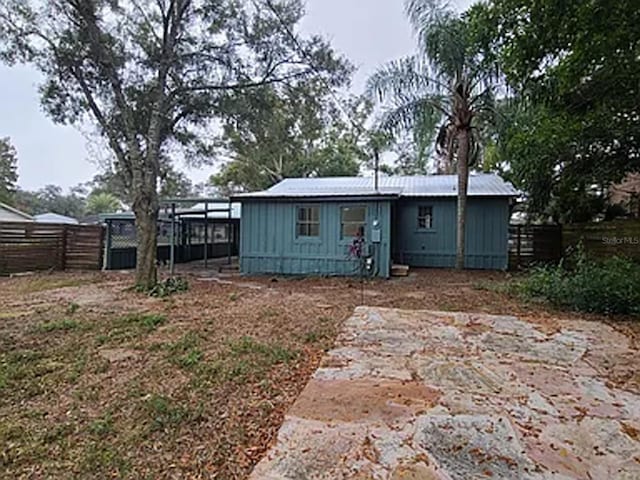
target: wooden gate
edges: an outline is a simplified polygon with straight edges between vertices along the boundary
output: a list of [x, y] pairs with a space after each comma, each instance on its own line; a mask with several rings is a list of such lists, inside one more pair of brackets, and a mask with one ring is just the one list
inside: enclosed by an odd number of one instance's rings
[[563, 252], [563, 233], [561, 225], [511, 225], [509, 228], [509, 268], [514, 269], [525, 268], [534, 263], [543, 263], [556, 262], [561, 259]]

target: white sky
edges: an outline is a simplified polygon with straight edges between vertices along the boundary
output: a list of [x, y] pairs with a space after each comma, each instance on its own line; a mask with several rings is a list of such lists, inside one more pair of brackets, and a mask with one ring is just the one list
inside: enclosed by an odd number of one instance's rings
[[[75, 127], [55, 125], [41, 110], [38, 95], [39, 74], [30, 68], [21, 66], [10, 68], [0, 64], [0, 137], [10, 137], [18, 152], [19, 185], [26, 189], [36, 189], [48, 184], [56, 184], [66, 188], [91, 179], [98, 169], [85, 137]], [[335, 49], [348, 57], [358, 70], [354, 78], [352, 89], [354, 93], [361, 93], [367, 78], [381, 65], [388, 61], [412, 53], [415, 44], [410, 28], [403, 12], [404, 0], [307, 0], [307, 15], [301, 25], [302, 33], [319, 33], [330, 40]], [[198, 170], [186, 170], [187, 174], [197, 183], [206, 180], [216, 167], [205, 167]], [[455, 0], [451, 3], [461, 10], [469, 5], [472, 0]]]

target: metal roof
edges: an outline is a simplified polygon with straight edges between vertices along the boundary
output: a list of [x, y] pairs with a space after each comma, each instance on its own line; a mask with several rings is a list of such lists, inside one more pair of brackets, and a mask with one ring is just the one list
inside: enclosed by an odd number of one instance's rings
[[[240, 200], [246, 198], [333, 197], [368, 196], [427, 197], [450, 197], [457, 196], [458, 175], [432, 175], [428, 176], [379, 176], [379, 189], [374, 191], [374, 177], [337, 177], [315, 178], [292, 178], [284, 180], [265, 191], [242, 194], [234, 196]], [[468, 196], [506, 196], [511, 197], [520, 195], [513, 185], [494, 174], [469, 174]]]
[[77, 219], [68, 216], [62, 215], [53, 212], [49, 212], [33, 216], [34, 220], [38, 223], [68, 224], [77, 224], [79, 223]]
[[0, 202], [0, 209], [2, 209], [12, 213], [21, 217], [28, 221], [32, 221], [33, 217], [32, 216], [13, 207], [7, 204]]
[[[224, 208], [220, 207], [215, 204], [207, 204], [207, 209], [208, 211], [207, 218], [227, 219], [229, 216], [228, 200]], [[198, 219], [204, 217], [205, 207], [205, 203], [200, 203], [188, 209], [180, 210], [180, 216], [184, 218], [193, 218]], [[241, 215], [241, 203], [231, 203], [231, 219], [240, 219]]]

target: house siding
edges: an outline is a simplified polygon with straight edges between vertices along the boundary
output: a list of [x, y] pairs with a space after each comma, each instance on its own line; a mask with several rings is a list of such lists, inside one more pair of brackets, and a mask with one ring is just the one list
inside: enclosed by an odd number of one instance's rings
[[[455, 266], [456, 248], [456, 200], [452, 198], [425, 198], [419, 199], [401, 200], [396, 207], [394, 254], [394, 260], [414, 267], [451, 267]], [[506, 269], [508, 262], [508, 238], [509, 198], [472, 197], [468, 199], [466, 235], [465, 267], [476, 269]], [[422, 205], [433, 207], [433, 227], [428, 230], [421, 230], [417, 228], [418, 207]]]
[[[333, 275], [342, 276], [357, 275], [359, 271], [358, 262], [348, 256], [348, 245], [351, 239], [340, 239], [341, 220], [340, 214], [342, 206], [364, 205], [367, 210], [365, 237], [374, 257], [377, 276], [388, 278], [390, 273], [390, 202], [386, 200], [374, 201], [308, 201], [301, 199], [293, 201], [244, 201], [242, 207], [240, 249], [240, 269], [243, 274]], [[298, 206], [320, 206], [320, 234], [318, 238], [296, 238], [296, 214]], [[381, 233], [381, 242], [375, 245], [370, 242], [373, 221], [377, 218], [380, 223]]]

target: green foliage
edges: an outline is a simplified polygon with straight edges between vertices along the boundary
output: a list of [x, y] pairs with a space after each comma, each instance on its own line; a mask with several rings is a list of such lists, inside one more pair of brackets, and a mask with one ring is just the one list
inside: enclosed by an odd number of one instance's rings
[[86, 200], [86, 204], [85, 213], [89, 215], [94, 215], [117, 212], [120, 208], [120, 202], [116, 196], [110, 193], [104, 192], [92, 192]]
[[[491, 121], [494, 111], [493, 107], [494, 71], [483, 64], [484, 58], [477, 52], [464, 19], [439, 0], [408, 0], [407, 13], [420, 42], [418, 54], [391, 62], [378, 70], [368, 81], [367, 88], [370, 98], [379, 100], [382, 104], [384, 112], [380, 120], [381, 127], [400, 137], [410, 131], [419, 158], [429, 153], [429, 146], [435, 142], [436, 152], [440, 156], [437, 167], [440, 173], [451, 173], [455, 171], [461, 154], [465, 155], [464, 162], [470, 165], [477, 160], [481, 144], [479, 136], [481, 122]], [[470, 152], [462, 152], [459, 137], [460, 132], [471, 135]]]
[[[220, 173], [212, 177], [211, 182], [223, 191], [266, 189], [284, 178], [314, 176], [320, 177], [357, 175], [360, 165], [366, 158], [363, 147], [365, 124], [371, 106], [359, 99], [348, 99], [343, 104], [354, 124], [342, 117], [342, 112], [335, 110], [331, 92], [322, 81], [310, 81], [303, 84], [281, 88], [267, 86], [226, 96], [222, 109], [224, 146], [232, 160], [224, 165]], [[345, 76], [349, 70], [345, 69], [341, 74]]]
[[110, 149], [112, 164], [135, 214], [142, 251], [136, 269], [136, 284], [150, 289], [157, 281], [155, 231], [158, 206], [158, 182], [166, 159], [181, 159], [192, 165], [211, 162], [218, 150], [215, 120], [224, 115], [225, 95], [270, 85], [295, 85], [320, 76], [334, 87], [343, 86], [346, 64], [320, 36], [290, 38], [304, 14], [303, 0], [270, 0], [266, 3], [222, 0], [212, 2], [135, 0], [131, 1], [84, 1], [44, 2], [37, 0], [5, 0], [0, 3], [0, 60], [11, 65], [21, 63], [34, 67], [43, 77], [39, 89], [43, 109], [57, 123], [81, 125], [92, 123]]
[[16, 183], [18, 178], [17, 169], [17, 154], [15, 149], [11, 144], [9, 138], [0, 138], [0, 202], [5, 203], [12, 204], [14, 195], [16, 190]]
[[541, 266], [532, 270], [525, 279], [515, 284], [515, 290], [527, 299], [542, 299], [557, 306], [583, 312], [609, 314], [625, 314], [640, 315], [640, 265], [623, 258], [615, 257], [599, 262], [587, 259], [582, 252], [568, 261], [576, 263], [571, 269], [562, 264], [558, 266]]
[[75, 218], [80, 218], [84, 214], [85, 206], [85, 192], [83, 186], [77, 186], [70, 189], [68, 193], [64, 193], [61, 187], [54, 185], [48, 185], [36, 191], [29, 191], [18, 189], [14, 196], [14, 202], [17, 207], [26, 212], [32, 214], [38, 214], [51, 212]]
[[181, 293], [187, 291], [189, 287], [188, 281], [180, 277], [171, 277], [166, 279], [166, 280], [155, 285], [152, 289], [148, 291], [148, 295], [154, 297], [161, 298], [165, 298], [177, 293]]
[[474, 43], [487, 57], [498, 61], [517, 108], [508, 107], [502, 127], [496, 132], [500, 162], [509, 163], [512, 181], [529, 194], [528, 206], [531, 213], [569, 222], [589, 220], [604, 211], [607, 187], [623, 178], [627, 173], [640, 171], [640, 126], [638, 109], [640, 65], [640, 11], [633, 0], [608, 1], [554, 0], [541, 3], [533, 0], [490, 0], [473, 6], [466, 16]]

